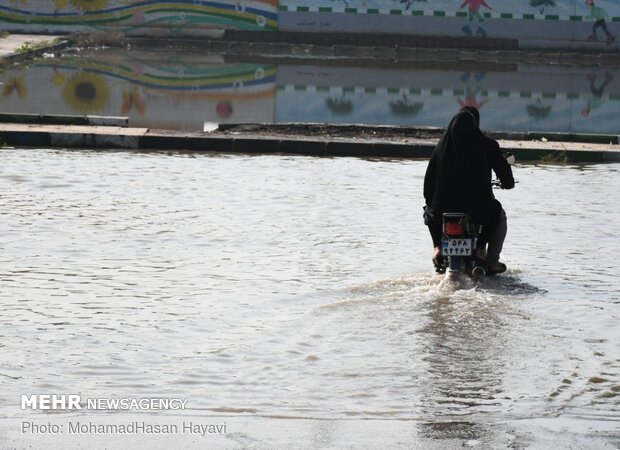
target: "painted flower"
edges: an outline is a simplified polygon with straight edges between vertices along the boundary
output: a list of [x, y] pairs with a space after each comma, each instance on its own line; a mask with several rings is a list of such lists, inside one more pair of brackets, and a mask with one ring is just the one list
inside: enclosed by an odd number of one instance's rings
[[3, 91], [3, 96], [8, 96], [15, 92], [16, 92], [19, 97], [23, 99], [27, 97], [27, 90], [23, 75], [18, 77], [12, 77], [4, 84]]
[[104, 78], [100, 75], [86, 72], [79, 72], [70, 78], [65, 85], [63, 92], [63, 97], [67, 105], [77, 112], [84, 114], [96, 113], [101, 111], [107, 104], [109, 96], [109, 89]]
[[233, 107], [231, 102], [227, 100], [222, 100], [217, 103], [216, 107], [216, 111], [218, 118], [223, 119], [228, 119], [233, 113]]
[[123, 101], [121, 113], [126, 116], [133, 108], [141, 115], [144, 115], [145, 107], [139, 93], [135, 90], [129, 92], [123, 92]]
[[92, 11], [101, 10], [105, 8], [110, 0], [71, 0], [71, 4], [72, 3], [76, 9], [83, 11]]
[[64, 85], [66, 80], [63, 74], [56, 72], [55, 72], [52, 78], [52, 83], [56, 86], [62, 86]]

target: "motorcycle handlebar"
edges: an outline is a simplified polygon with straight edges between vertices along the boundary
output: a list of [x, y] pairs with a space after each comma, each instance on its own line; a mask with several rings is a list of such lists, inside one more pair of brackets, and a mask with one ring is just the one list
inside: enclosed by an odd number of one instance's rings
[[[516, 161], [516, 159], [513, 153], [509, 152], [505, 152], [504, 155], [503, 155], [509, 165], [514, 165]], [[496, 188], [503, 189], [501, 183], [500, 179], [495, 179], [491, 181], [491, 184], [492, 188]], [[513, 183], [518, 183], [518, 180]]]
[[[491, 181], [491, 186], [494, 188], [504, 189], [502, 187], [501, 181], [499, 179], [495, 179]], [[518, 181], [514, 181], [515, 184], [519, 182]]]

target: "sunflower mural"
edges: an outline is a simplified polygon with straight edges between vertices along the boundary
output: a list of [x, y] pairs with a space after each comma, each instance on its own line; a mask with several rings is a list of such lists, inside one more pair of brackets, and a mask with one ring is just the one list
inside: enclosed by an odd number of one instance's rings
[[101, 112], [107, 106], [109, 99], [109, 88], [104, 78], [100, 75], [88, 72], [79, 72], [68, 79], [64, 85], [62, 94], [65, 102], [73, 110], [82, 114], [89, 114]]
[[65, 84], [66, 80], [65, 76], [61, 73], [59, 72], [55, 69], [51, 80], [53, 84], [53, 85], [62, 87]]

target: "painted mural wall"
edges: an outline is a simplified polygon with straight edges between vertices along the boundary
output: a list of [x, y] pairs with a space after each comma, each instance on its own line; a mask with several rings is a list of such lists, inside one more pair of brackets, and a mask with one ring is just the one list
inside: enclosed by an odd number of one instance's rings
[[193, 131], [202, 131], [206, 123], [219, 123], [273, 122], [275, 116], [276, 66], [267, 64], [226, 63], [218, 56], [171, 53], [153, 54], [132, 51], [119, 54], [114, 51], [104, 51], [89, 56], [42, 59], [31, 65], [11, 68], [0, 74], [0, 112], [63, 115], [96, 115], [129, 117], [130, 126]]
[[188, 34], [213, 29], [273, 30], [277, 29], [277, 12], [278, 0], [216, 0], [212, 1], [194, 0], [171, 0], [165, 1], [147, 0], [0, 0], [0, 29], [34, 32], [62, 32], [106, 30], [113, 29], [127, 34], [138, 33]]
[[370, 68], [347, 68], [296, 66], [282, 66], [278, 67], [276, 106], [276, 122], [297, 122], [445, 127], [456, 112], [463, 106], [475, 106], [480, 110], [482, 129], [490, 131], [530, 132], [566, 132], [616, 134], [620, 132], [617, 117], [620, 110], [620, 72], [596, 68], [565, 68], [559, 71], [552, 66], [524, 66], [495, 70], [463, 71], [449, 70], [397, 70]]
[[445, 127], [454, 113], [465, 104], [480, 108], [483, 129], [491, 131], [536, 131], [620, 134], [618, 118], [620, 107], [620, 69], [542, 65], [501, 65], [462, 70], [295, 65], [282, 65], [229, 62], [222, 56], [198, 54], [194, 52], [128, 51], [112, 49], [39, 60], [30, 65], [10, 68], [0, 73], [0, 112], [83, 115], [128, 116], [130, 126], [191, 131], [203, 131], [205, 124], [250, 123], [325, 123]]
[[458, 17], [465, 19], [464, 24], [473, 24], [499, 18], [508, 19], [541, 20], [589, 20], [591, 15], [603, 14], [599, 9], [607, 12], [610, 17], [620, 16], [620, 5], [617, 0], [522, 0], [518, 1], [510, 0], [280, 0], [281, 10], [308, 12], [321, 12], [376, 15], [389, 15], [398, 16], [402, 15], [436, 17]]
[[457, 36], [476, 38], [492, 37], [517, 39], [522, 47], [564, 47], [587, 48], [599, 46], [618, 46], [616, 40], [620, 33], [620, 2], [615, 0], [390, 0], [280, 0], [279, 26], [281, 30], [301, 30], [327, 32], [381, 32]]
[[516, 39], [521, 47], [572, 48], [598, 49], [602, 48], [619, 49], [620, 1], [616, 0], [334, 0], [56, 0], [0, 0], [0, 29], [27, 32], [59, 32], [113, 30], [128, 34], [167, 35], [188, 35], [203, 34], [213, 30], [232, 29], [267, 31], [347, 32], [366, 33], [397, 33], [427, 35], [459, 36], [475, 39], [490, 37]]

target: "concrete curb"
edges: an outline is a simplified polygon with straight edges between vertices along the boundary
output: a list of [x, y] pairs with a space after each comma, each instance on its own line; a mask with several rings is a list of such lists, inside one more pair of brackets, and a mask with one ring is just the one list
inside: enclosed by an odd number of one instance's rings
[[71, 125], [115, 126], [116, 127], [128, 127], [129, 117], [118, 117], [90, 115], [84, 116], [62, 115], [31, 114], [13, 113], [0, 113], [0, 123], [27, 124]]
[[[376, 139], [343, 137], [311, 137], [291, 134], [287, 135], [248, 133], [190, 133], [159, 131], [142, 128], [123, 128], [119, 127], [0, 124], [0, 137], [7, 145], [23, 147], [58, 147], [92, 149], [124, 149], [146, 151], [180, 151], [242, 153], [253, 154], [283, 153], [311, 156], [389, 158], [429, 158], [439, 138], [380, 138]], [[500, 140], [500, 146], [507, 151], [512, 151], [519, 161], [578, 162], [603, 162], [620, 161], [620, 146], [616, 144], [594, 144], [555, 142]]]
[[11, 124], [0, 124], [0, 137], [6, 145], [33, 147], [59, 147], [82, 148], [113, 148], [140, 149], [140, 137], [146, 133], [148, 129], [140, 128], [128, 128], [109, 126], [55, 125]]

